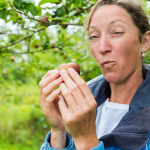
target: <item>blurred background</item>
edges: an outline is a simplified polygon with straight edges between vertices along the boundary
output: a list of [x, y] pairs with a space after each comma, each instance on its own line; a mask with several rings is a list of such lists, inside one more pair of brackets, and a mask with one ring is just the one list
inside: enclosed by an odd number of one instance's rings
[[[45, 139], [46, 135], [50, 129], [50, 126], [47, 122], [40, 108], [39, 101], [39, 89], [38, 85], [41, 78], [48, 70], [56, 69], [62, 63], [74, 62], [78, 64], [81, 70], [81, 77], [86, 81], [87, 81], [101, 74], [101, 73], [89, 49], [89, 42], [87, 36], [84, 41], [82, 34], [84, 21], [91, 8], [96, 1], [97, 0], [0, 0], [0, 150], [35, 150], [39, 149]], [[150, 14], [149, 1], [142, 0], [144, 8], [148, 15]], [[144, 63], [150, 63], [150, 55], [149, 52], [144, 60]]]

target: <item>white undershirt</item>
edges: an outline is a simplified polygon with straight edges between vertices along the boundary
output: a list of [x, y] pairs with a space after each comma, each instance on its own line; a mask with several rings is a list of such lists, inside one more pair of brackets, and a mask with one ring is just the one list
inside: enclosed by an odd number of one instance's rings
[[109, 102], [109, 99], [107, 99], [102, 109], [100, 120], [100, 123], [98, 129], [97, 137], [99, 138], [106, 134], [110, 133], [118, 124], [124, 115], [128, 112], [129, 108], [129, 105], [125, 104], [121, 104], [117, 103]]

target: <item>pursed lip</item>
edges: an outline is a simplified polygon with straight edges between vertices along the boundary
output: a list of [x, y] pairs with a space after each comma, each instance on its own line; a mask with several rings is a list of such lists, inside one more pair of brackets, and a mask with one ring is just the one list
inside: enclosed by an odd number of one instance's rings
[[104, 66], [107, 65], [112, 65], [116, 63], [116, 61], [104, 61], [100, 64]]

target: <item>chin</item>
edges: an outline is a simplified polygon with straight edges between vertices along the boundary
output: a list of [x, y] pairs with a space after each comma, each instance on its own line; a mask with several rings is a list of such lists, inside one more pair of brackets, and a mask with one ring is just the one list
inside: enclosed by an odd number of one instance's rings
[[121, 82], [121, 79], [115, 74], [111, 75], [113, 74], [106, 74], [108, 75], [104, 75], [105, 79], [110, 83], [112, 83], [116, 84]]

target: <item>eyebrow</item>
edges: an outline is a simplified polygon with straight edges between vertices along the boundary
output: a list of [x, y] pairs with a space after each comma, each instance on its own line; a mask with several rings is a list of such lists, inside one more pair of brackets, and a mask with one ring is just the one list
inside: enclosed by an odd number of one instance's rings
[[[117, 22], [120, 22], [125, 23], [123, 20], [119, 19], [115, 20], [114, 20], [109, 23], [109, 25], [111, 25]], [[91, 28], [96, 29], [98, 27], [94, 26], [89, 26], [89, 30]]]
[[120, 19], [118, 19], [113, 21], [112, 21], [108, 24], [114, 24], [116, 22], [121, 22], [125, 23], [126, 22]]

